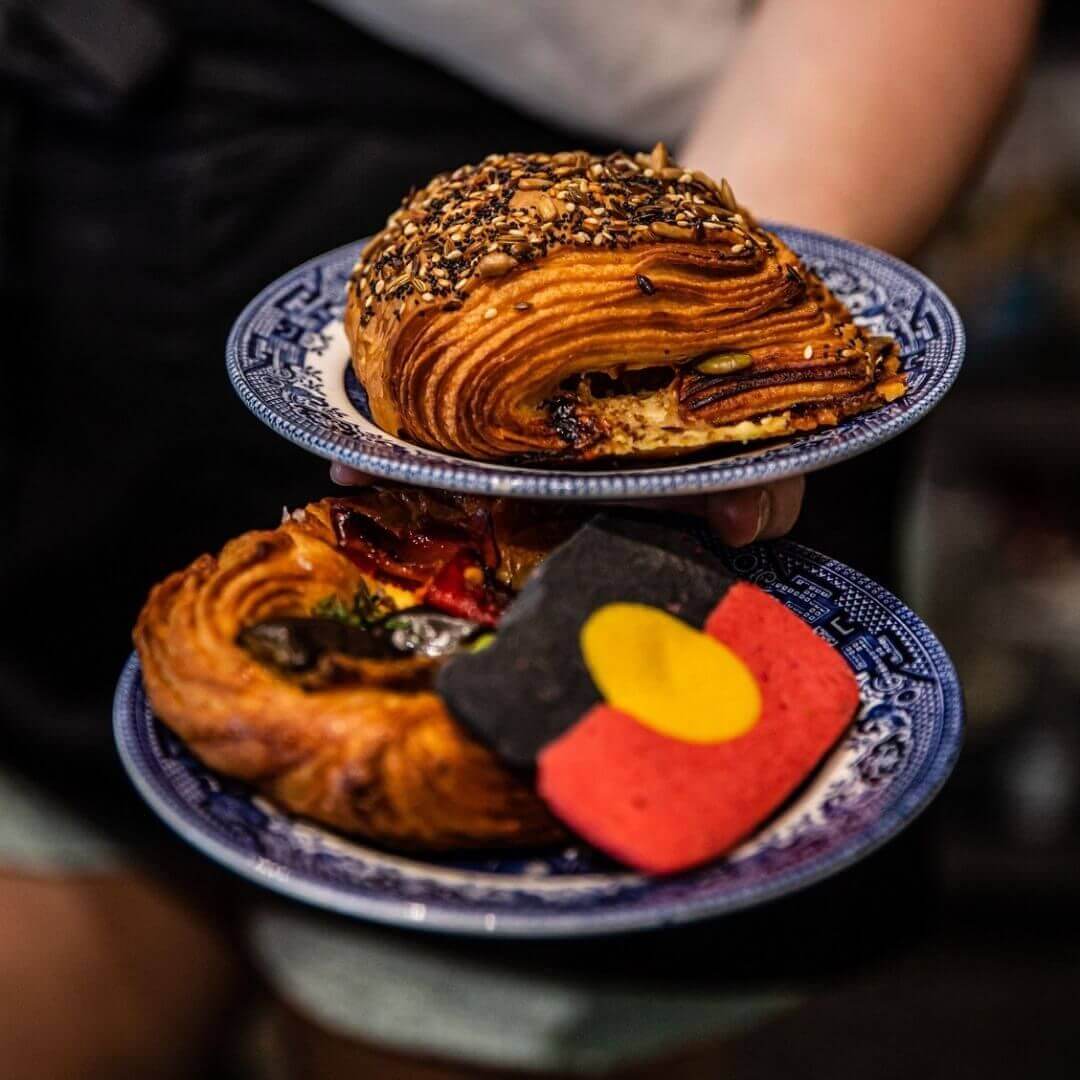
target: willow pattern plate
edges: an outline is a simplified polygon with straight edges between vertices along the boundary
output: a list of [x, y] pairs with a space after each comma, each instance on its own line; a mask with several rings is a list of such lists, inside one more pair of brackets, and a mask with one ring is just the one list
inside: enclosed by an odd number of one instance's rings
[[929, 803], [948, 777], [960, 748], [963, 727], [961, 694], [952, 664], [930, 629], [894, 596], [859, 573], [797, 544], [785, 542], [720, 553], [731, 570], [777, 597], [839, 649], [857, 676], [862, 705], [848, 732], [793, 801], [743, 845], [722, 860], [674, 877], [653, 880], [618, 868], [584, 848], [452, 858], [402, 857], [340, 836], [275, 808], [247, 787], [208, 771], [154, 716], [145, 694], [136, 656], [128, 660], [117, 689], [113, 724], [121, 757], [136, 787], [159, 815], [192, 845], [244, 877], [297, 899], [360, 918], [443, 932], [529, 937], [584, 936], [686, 923], [743, 909], [802, 888], [845, 869], [895, 835]]
[[809, 472], [860, 454], [901, 433], [925, 415], [944, 395], [958, 374], [964, 354], [964, 331], [957, 312], [946, 296], [920, 272], [885, 253], [823, 234], [781, 226], [773, 227], [873, 333], [892, 335], [899, 342], [909, 390], [904, 397], [877, 410], [848, 419], [836, 427], [683, 461], [600, 467], [530, 467], [479, 462], [422, 447], [382, 432], [370, 419], [364, 390], [352, 374], [342, 320], [345, 284], [363, 243], [349, 244], [307, 262], [275, 281], [254, 298], [236, 321], [226, 345], [227, 369], [234, 388], [251, 411], [279, 434], [308, 450], [382, 478], [464, 492], [540, 498], [603, 500], [690, 494], [737, 488]]

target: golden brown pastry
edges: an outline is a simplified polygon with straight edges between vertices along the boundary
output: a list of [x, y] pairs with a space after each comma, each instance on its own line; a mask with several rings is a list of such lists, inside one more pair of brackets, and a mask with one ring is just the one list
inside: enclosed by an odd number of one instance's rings
[[[216, 558], [206, 554], [153, 589], [133, 632], [149, 697], [157, 714], [208, 767], [252, 783], [285, 808], [354, 834], [399, 847], [432, 849], [541, 843], [562, 834], [528, 786], [505, 770], [489, 752], [462, 733], [430, 686], [437, 659], [422, 648], [402, 652], [392, 634], [431, 630], [433, 604], [438, 632], [491, 624], [523, 579], [569, 528], [548, 513], [540, 519], [525, 505], [396, 489], [371, 489], [352, 498], [323, 500], [294, 513], [274, 530], [250, 532], [228, 543]], [[401, 614], [419, 601], [429, 614]]]
[[426, 445], [486, 460], [526, 455], [559, 460], [682, 454], [711, 444], [767, 438], [815, 429], [898, 397], [905, 390], [893, 341], [869, 337], [778, 237], [762, 228], [736, 203], [729, 186], [674, 164], [661, 143], [649, 155], [596, 157], [585, 152], [495, 155], [437, 178], [408, 197], [363, 251], [348, 285], [345, 323], [356, 374], [366, 389], [374, 422], [387, 431]]

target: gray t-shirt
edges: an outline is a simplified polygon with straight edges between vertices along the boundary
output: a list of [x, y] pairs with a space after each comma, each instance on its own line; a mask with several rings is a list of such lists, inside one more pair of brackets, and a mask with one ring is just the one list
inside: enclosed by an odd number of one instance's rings
[[430, 60], [474, 84], [545, 120], [635, 145], [646, 145], [660, 138], [676, 143], [689, 127], [712, 80], [716, 77], [735, 45], [740, 14], [748, 7], [747, 0], [318, 0], [322, 4], [389, 43]]

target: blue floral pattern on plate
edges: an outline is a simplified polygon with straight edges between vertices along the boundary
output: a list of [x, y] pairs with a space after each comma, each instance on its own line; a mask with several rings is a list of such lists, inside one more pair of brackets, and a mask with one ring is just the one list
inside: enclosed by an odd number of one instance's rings
[[228, 339], [226, 357], [229, 379], [245, 404], [273, 430], [308, 450], [383, 478], [465, 492], [529, 497], [591, 500], [695, 493], [737, 488], [807, 472], [847, 459], [890, 439], [918, 421], [942, 398], [959, 372], [964, 352], [964, 331], [957, 312], [946, 296], [921, 273], [885, 253], [812, 231], [773, 226], [872, 332], [892, 335], [899, 341], [909, 389], [904, 397], [873, 412], [854, 417], [833, 428], [689, 461], [600, 467], [544, 468], [478, 462], [421, 447], [381, 432], [370, 420], [363, 391], [351, 372], [342, 319], [345, 283], [363, 243], [349, 244], [307, 262], [266, 287], [239, 316]]
[[280, 811], [245, 786], [207, 771], [154, 716], [145, 695], [137, 658], [130, 658], [118, 684], [114, 714], [115, 734], [123, 763], [139, 791], [171, 827], [204, 853], [258, 883], [304, 901], [357, 917], [439, 931], [527, 937], [592, 935], [683, 923], [742, 909], [810, 885], [859, 860], [901, 830], [930, 802], [947, 778], [959, 752], [963, 727], [961, 694], [953, 666], [931, 631], [895, 597], [859, 573], [797, 544], [782, 542], [719, 553], [731, 570], [777, 597], [842, 652], [860, 682], [861, 708], [849, 731], [807, 784], [779, 814], [729, 856], [694, 871], [666, 879], [648, 879], [611, 864], [584, 847], [442, 858], [403, 857], [354, 842]]

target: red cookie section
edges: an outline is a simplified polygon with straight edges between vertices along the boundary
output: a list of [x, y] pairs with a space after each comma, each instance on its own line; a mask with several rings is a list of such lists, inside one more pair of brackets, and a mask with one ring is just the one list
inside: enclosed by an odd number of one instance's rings
[[747, 836], [797, 788], [849, 724], [859, 701], [856, 679], [840, 655], [787, 608], [754, 586], [742, 582], [733, 586], [707, 620], [705, 630], [732, 649], [747, 664], [762, 688], [762, 717], [747, 734], [730, 740], [706, 745], [689, 743], [653, 732], [628, 715], [605, 705], [594, 706], [575, 726], [544, 749], [538, 759], [538, 790], [555, 814], [588, 842], [632, 867], [653, 874], [675, 873], [721, 855]]

